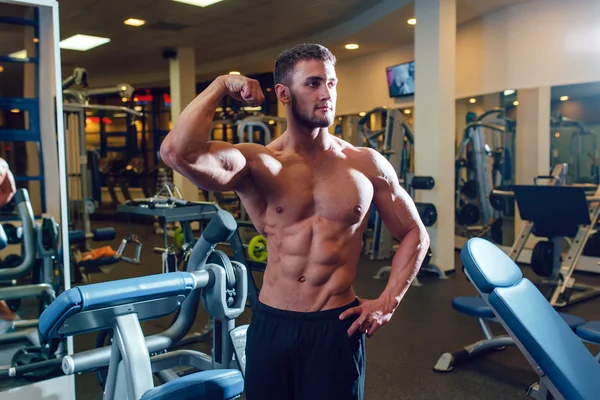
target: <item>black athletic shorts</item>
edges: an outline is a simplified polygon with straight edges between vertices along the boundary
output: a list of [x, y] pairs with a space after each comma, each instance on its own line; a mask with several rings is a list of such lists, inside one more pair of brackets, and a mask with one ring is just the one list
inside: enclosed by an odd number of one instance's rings
[[357, 331], [350, 339], [346, 332], [358, 316], [353, 316], [341, 321], [338, 316], [345, 310], [358, 305], [358, 299], [346, 306], [318, 312], [298, 312], [276, 309], [258, 302], [253, 310], [251, 323], [247, 332], [246, 353], [245, 390], [247, 400], [362, 400], [364, 396], [365, 364], [365, 335]]

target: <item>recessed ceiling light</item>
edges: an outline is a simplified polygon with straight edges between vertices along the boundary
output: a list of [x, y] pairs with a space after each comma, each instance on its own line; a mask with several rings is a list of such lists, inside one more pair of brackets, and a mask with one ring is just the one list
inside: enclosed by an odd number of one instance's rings
[[346, 43], [345, 48], [349, 50], [354, 50], [359, 48], [359, 45], [354, 43], [349, 43], [351, 44], [347, 44]]
[[147, 22], [144, 20], [134, 18], [130, 18], [126, 20], [125, 19], [124, 24], [131, 26], [138, 27], [143, 25]]
[[409, 114], [411, 114], [411, 110], [410, 109], [406, 109], [405, 108], [404, 113], [408, 115]]
[[469, 102], [472, 104], [476, 103], [476, 99], [475, 98], [471, 98], [470, 97]]
[[0, 66], [0, 73], [4, 71], [4, 67], [2, 66]]
[[174, 1], [191, 5], [201, 7], [206, 7], [219, 2], [223, 0], [172, 0]]
[[562, 101], [566, 101], [570, 98], [567, 96], [561, 96], [560, 99]]
[[241, 75], [241, 73], [237, 71], [230, 71], [229, 74], [232, 75]]
[[517, 100], [516, 99], [513, 103], [514, 106], [518, 106], [519, 105], [519, 101]]
[[73, 36], [63, 40], [59, 44], [61, 49], [64, 49], [80, 51], [86, 51], [104, 44], [110, 42], [110, 38], [99, 37], [80, 34], [77, 34]]
[[505, 90], [504, 93], [505, 96], [508, 96], [515, 93], [515, 90]]
[[21, 50], [16, 52], [15, 52], [8, 55], [9, 57], [14, 58], [23, 59], [27, 58], [27, 54], [26, 50]]
[[366, 112], [360, 112], [359, 115], [360, 116], [362, 117], [366, 115]]
[[416, 17], [415, 19], [414, 17], [409, 19], [408, 18], [407, 23], [410, 25], [416, 25], [417, 22]]
[[10, 112], [13, 113], [18, 113], [21, 111], [18, 109], [11, 109]]

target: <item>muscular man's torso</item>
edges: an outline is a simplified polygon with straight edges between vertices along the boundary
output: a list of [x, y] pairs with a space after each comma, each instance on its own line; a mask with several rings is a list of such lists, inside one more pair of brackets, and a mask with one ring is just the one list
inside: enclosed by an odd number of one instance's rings
[[268, 238], [268, 261], [264, 276], [260, 297], [261, 302], [276, 308], [307, 312], [336, 308], [350, 303], [356, 296], [352, 288], [362, 245], [362, 234], [367, 220], [374, 191], [373, 185], [369, 177], [373, 170], [369, 155], [333, 137], [334, 144], [331, 149], [307, 157], [284, 149], [283, 140], [277, 140], [259, 151], [252, 151], [246, 155], [250, 169], [250, 178], [237, 191], [248, 214], [258, 231]]

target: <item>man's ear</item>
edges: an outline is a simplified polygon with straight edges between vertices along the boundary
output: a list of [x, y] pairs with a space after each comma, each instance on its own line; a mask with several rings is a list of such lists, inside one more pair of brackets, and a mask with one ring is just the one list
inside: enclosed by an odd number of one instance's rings
[[276, 84], [275, 86], [275, 90], [277, 97], [284, 105], [289, 103], [290, 101], [290, 97], [289, 88], [286, 86], [282, 84]]

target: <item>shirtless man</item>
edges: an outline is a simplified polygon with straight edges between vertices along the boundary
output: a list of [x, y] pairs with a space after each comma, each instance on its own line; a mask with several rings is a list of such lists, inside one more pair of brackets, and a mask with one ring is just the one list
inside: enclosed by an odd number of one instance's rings
[[[335, 57], [324, 46], [304, 44], [282, 52], [275, 64], [275, 92], [287, 111], [287, 131], [267, 146], [249, 143], [235, 145], [218, 141], [209, 141], [215, 109], [226, 94], [255, 107], [265, 99], [258, 82], [243, 76], [228, 75], [219, 77], [186, 107], [161, 146], [161, 156], [166, 163], [199, 187], [209, 191], [236, 191], [257, 230], [268, 238], [268, 260], [258, 304], [252, 311], [252, 320], [247, 335], [245, 387], [247, 400], [362, 399], [364, 395], [365, 339], [389, 321], [418, 271], [429, 246], [429, 239], [412, 200], [401, 187], [393, 167], [381, 154], [369, 148], [358, 148], [329, 134], [327, 128], [333, 124], [337, 94], [336, 89]], [[389, 281], [379, 298], [372, 300], [358, 299], [353, 288], [363, 237], [372, 201], [390, 231], [401, 243], [393, 259]]]

